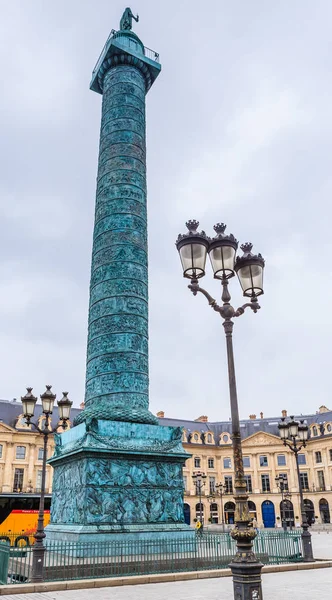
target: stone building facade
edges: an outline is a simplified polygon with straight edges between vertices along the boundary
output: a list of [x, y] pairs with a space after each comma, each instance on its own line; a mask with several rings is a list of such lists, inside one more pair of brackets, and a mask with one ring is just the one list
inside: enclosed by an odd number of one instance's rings
[[[200, 515], [199, 494], [195, 487], [192, 475], [200, 471], [207, 476], [201, 495], [204, 523], [222, 523], [222, 513], [225, 523], [232, 524], [234, 517], [234, 501], [233, 496], [234, 476], [230, 422], [211, 423], [205, 415], [192, 422], [166, 418], [161, 410], [157, 415], [161, 425], [183, 427], [183, 446], [191, 455], [183, 468], [185, 518], [192, 526]], [[278, 423], [281, 417], [265, 418], [261, 412], [260, 419], [252, 414], [249, 419], [241, 421], [244, 463], [250, 500], [251, 513], [260, 526], [277, 526], [281, 524], [281, 494], [277, 487], [275, 479], [280, 473], [286, 476], [287, 494], [284, 507], [287, 524], [299, 524], [301, 515], [294, 454], [281, 443], [278, 433]], [[40, 491], [43, 448], [43, 439], [33, 428], [26, 426], [21, 414], [22, 406], [20, 402], [0, 400], [0, 496], [12, 493], [19, 494]], [[329, 523], [332, 506], [332, 412], [322, 405], [317, 413], [298, 417], [305, 420], [309, 426], [310, 436], [306, 447], [300, 451], [300, 471], [307, 513], [310, 521], [318, 523]], [[52, 467], [47, 465], [46, 492], [52, 493]], [[42, 424], [41, 407], [36, 405], [36, 419]], [[50, 435], [48, 457], [52, 456], [54, 448], [53, 439]], [[220, 496], [216, 487], [221, 482], [224, 486], [224, 495]], [[81, 410], [72, 409], [72, 420]], [[53, 426], [57, 421], [56, 408], [53, 417]]]

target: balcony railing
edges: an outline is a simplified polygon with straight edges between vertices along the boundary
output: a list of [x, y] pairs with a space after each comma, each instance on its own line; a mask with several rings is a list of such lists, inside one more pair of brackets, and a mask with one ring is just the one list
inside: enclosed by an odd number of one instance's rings
[[[110, 46], [112, 38], [113, 39], [120, 43], [125, 48], [123, 49], [127, 50], [131, 47], [128, 46], [128, 36], [120, 34], [114, 30], [112, 30], [104, 46], [95, 66], [93, 70], [93, 76], [97, 70], [100, 68], [104, 54], [105, 50]], [[159, 54], [153, 50], [144, 46], [144, 56], [151, 60], [159, 63]], [[122, 38], [125, 43], [121, 43]]]

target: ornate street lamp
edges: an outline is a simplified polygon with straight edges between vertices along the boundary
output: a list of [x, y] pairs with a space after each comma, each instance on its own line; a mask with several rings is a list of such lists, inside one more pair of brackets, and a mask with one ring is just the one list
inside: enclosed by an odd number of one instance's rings
[[192, 478], [195, 484], [196, 490], [196, 495], [198, 490], [199, 499], [200, 513], [200, 531], [202, 531], [203, 525], [202, 504], [202, 490], [205, 484], [206, 478], [207, 478], [206, 474], [201, 472], [197, 472], [192, 475]]
[[[189, 287], [195, 297], [199, 291], [207, 298], [209, 304], [222, 318], [226, 336], [232, 427], [232, 438], [235, 472], [235, 526], [231, 533], [237, 544], [237, 553], [230, 565], [233, 575], [234, 595], [239, 600], [262, 597], [261, 584], [261, 573], [262, 565], [255, 557], [252, 548], [256, 532], [251, 524], [243, 465], [242, 450], [236, 384], [232, 337], [233, 325], [233, 318], [241, 316], [248, 307], [256, 313], [260, 307], [257, 299], [263, 292], [263, 274], [265, 262], [261, 254], [252, 254], [252, 245], [247, 243], [242, 245], [243, 255], [236, 258], [238, 243], [233, 234], [225, 234], [226, 226], [222, 222], [214, 226], [216, 236], [212, 239], [208, 238], [204, 231], [198, 232], [199, 222], [191, 220], [187, 222], [188, 233], [179, 235], [176, 244], [179, 252], [183, 270], [183, 276], [191, 280]], [[199, 281], [205, 274], [205, 264], [208, 252], [215, 279], [220, 279], [222, 287], [222, 306], [218, 305], [215, 299], [204, 289], [199, 286]], [[237, 273], [244, 296], [250, 298], [249, 302], [235, 310], [230, 304], [231, 298], [228, 288], [229, 280]]]
[[43, 429], [30, 420], [33, 418], [37, 399], [32, 393], [32, 387], [27, 387], [27, 394], [21, 398], [24, 417], [28, 425], [32, 425], [44, 438], [42, 469], [41, 490], [40, 498], [37, 530], [34, 536], [35, 540], [33, 547], [32, 570], [32, 574], [30, 582], [34, 583], [43, 581], [43, 571], [45, 547], [43, 541], [46, 536], [44, 528], [44, 505], [45, 491], [46, 469], [48, 435], [55, 433], [60, 425], [65, 429], [69, 426], [68, 425], [72, 403], [68, 397], [68, 392], [63, 392], [63, 398], [58, 402], [59, 422], [53, 429], [51, 425], [51, 417], [53, 410], [56, 395], [52, 393], [50, 385], [46, 385], [46, 391], [40, 396], [42, 403], [42, 411], [45, 418]]
[[287, 524], [285, 516], [285, 509], [284, 500], [286, 489], [286, 478], [284, 475], [280, 474], [279, 475], [275, 477], [276, 484], [281, 494], [282, 498], [281, 506], [282, 508], [282, 526], [284, 531], [287, 531]]
[[290, 421], [286, 421], [284, 417], [283, 417], [278, 425], [279, 433], [284, 445], [288, 447], [294, 453], [295, 457], [298, 480], [302, 521], [301, 526], [303, 530], [302, 534], [303, 550], [304, 555], [303, 560], [307, 562], [311, 562], [314, 560], [312, 547], [311, 536], [305, 508], [304, 504], [303, 493], [300, 474], [298, 455], [301, 449], [306, 446], [306, 444], [308, 437], [308, 427], [303, 420], [295, 421], [293, 416], [291, 416]]
[[222, 527], [222, 531], [225, 532], [225, 524], [224, 513], [223, 500], [223, 496], [226, 490], [226, 488], [225, 484], [221, 483], [215, 485], [216, 491], [216, 493], [220, 496], [221, 504], [221, 509]]

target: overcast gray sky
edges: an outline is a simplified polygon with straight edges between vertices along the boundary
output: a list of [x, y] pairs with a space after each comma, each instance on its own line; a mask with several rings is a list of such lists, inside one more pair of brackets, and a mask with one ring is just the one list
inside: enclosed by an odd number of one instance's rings
[[[276, 416], [283, 408], [297, 412], [315, 412], [322, 403], [331, 407], [331, 224], [332, 177], [331, 172], [331, 85], [332, 5], [329, 0], [256, 0], [164, 1], [140, 0], [130, 6], [141, 18], [133, 27], [145, 45], [159, 52], [163, 70], [147, 97], [148, 186], [150, 282], [150, 410], [164, 410], [167, 416], [192, 419], [206, 413], [211, 420], [228, 419], [230, 414], [224, 334], [220, 320], [201, 296], [194, 298], [187, 289], [174, 243], [187, 218], [196, 218], [209, 234], [215, 223], [222, 220], [240, 241], [252, 241], [266, 259], [265, 290], [259, 314], [247, 313], [235, 322], [234, 337], [240, 411], [243, 418], [252, 413]], [[67, 389], [76, 406], [84, 399], [84, 389], [88, 294], [101, 102], [100, 96], [88, 90], [91, 72], [111, 28], [117, 28], [125, 3], [118, 0], [0, 0], [1, 118], [0, 357], [1, 365], [0, 398], [19, 397], [30, 384], [38, 394], [50, 382], [58, 394]], [[209, 269], [203, 285], [218, 298], [220, 290]], [[237, 280], [231, 280], [230, 288], [236, 307], [243, 302]]]

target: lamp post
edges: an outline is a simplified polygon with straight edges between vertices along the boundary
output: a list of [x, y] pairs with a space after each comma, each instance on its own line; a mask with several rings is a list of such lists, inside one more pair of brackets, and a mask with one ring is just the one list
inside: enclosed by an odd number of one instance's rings
[[309, 526], [305, 509], [300, 474], [298, 456], [301, 449], [306, 446], [306, 444], [308, 437], [308, 427], [303, 420], [299, 421], [295, 421], [293, 416], [291, 416], [290, 421], [286, 421], [283, 417], [278, 425], [279, 433], [284, 445], [288, 447], [294, 453], [295, 457], [299, 490], [302, 521], [301, 525], [303, 530], [302, 534], [303, 550], [304, 555], [303, 560], [307, 562], [314, 561], [312, 548], [311, 535], [309, 531]]
[[32, 393], [32, 388], [28, 386], [26, 395], [21, 398], [24, 417], [28, 425], [31, 425], [44, 437], [43, 452], [41, 488], [38, 519], [37, 530], [34, 536], [35, 542], [33, 546], [32, 565], [32, 574], [30, 582], [34, 583], [43, 581], [43, 571], [45, 547], [43, 541], [46, 536], [44, 529], [44, 505], [45, 491], [46, 469], [48, 436], [56, 431], [61, 424], [64, 429], [67, 429], [72, 403], [68, 397], [68, 392], [63, 392], [63, 398], [57, 402], [59, 414], [59, 421], [55, 428], [51, 428], [51, 416], [53, 412], [54, 402], [57, 396], [51, 392], [51, 385], [46, 385], [46, 391], [40, 396], [42, 403], [42, 412], [45, 417], [43, 429], [35, 423], [31, 421], [34, 415], [35, 406], [37, 402], [37, 398]]
[[286, 492], [286, 477], [281, 474], [279, 474], [275, 479], [277, 486], [281, 493], [282, 499], [282, 504], [281, 502], [282, 510], [281, 509], [282, 517], [282, 526], [284, 531], [287, 531], [287, 524], [285, 516], [284, 495], [285, 490]]
[[[226, 225], [219, 223], [213, 227], [217, 235], [211, 240], [204, 231], [198, 232], [199, 223], [193, 220], [186, 223], [188, 233], [179, 235], [176, 244], [181, 260], [184, 277], [191, 279], [189, 287], [195, 297], [199, 291], [205, 296], [210, 306], [222, 317], [226, 338], [232, 426], [232, 438], [235, 473], [235, 526], [231, 533], [237, 544], [236, 555], [230, 564], [233, 577], [234, 595], [237, 600], [260, 600], [262, 596], [261, 581], [262, 564], [257, 560], [252, 548], [256, 532], [250, 524], [250, 517], [244, 472], [236, 384], [232, 337], [233, 325], [233, 318], [241, 316], [248, 307], [255, 313], [260, 308], [257, 297], [263, 293], [263, 281], [264, 259], [260, 254], [256, 255], [252, 253], [252, 244], [242, 244], [243, 256], [236, 258], [238, 243], [234, 236], [225, 234]], [[199, 279], [204, 276], [207, 252], [209, 255], [215, 279], [220, 279], [222, 287], [222, 306], [218, 305], [215, 299], [204, 289], [199, 286]], [[237, 273], [244, 296], [251, 300], [236, 310], [230, 304], [231, 298], [228, 288], [228, 281]]]
[[195, 484], [196, 490], [196, 494], [198, 490], [199, 497], [200, 513], [200, 529], [202, 529], [203, 525], [202, 504], [202, 490], [205, 484], [206, 477], [207, 477], [205, 473], [197, 472], [199, 473], [193, 473], [192, 478]]
[[225, 486], [224, 484], [220, 482], [220, 483], [215, 485], [216, 491], [216, 493], [220, 496], [221, 504], [221, 510], [222, 528], [223, 533], [225, 530], [224, 507], [223, 509], [223, 496], [225, 492]]

